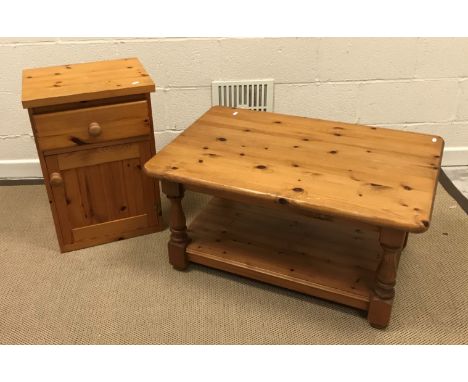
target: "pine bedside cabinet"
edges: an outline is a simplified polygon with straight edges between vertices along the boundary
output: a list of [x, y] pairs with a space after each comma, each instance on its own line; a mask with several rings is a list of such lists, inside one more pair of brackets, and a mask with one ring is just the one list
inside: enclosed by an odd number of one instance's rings
[[[365, 310], [371, 325], [382, 329], [388, 325], [394, 297], [398, 264], [409, 233], [422, 233], [429, 227], [444, 143], [442, 138], [431, 135], [278, 114], [213, 106], [145, 165], [147, 173], [162, 180], [162, 190], [171, 201], [169, 261], [178, 270], [186, 269], [190, 262], [201, 264]], [[213, 195], [212, 199], [187, 228], [181, 201], [185, 189]]]
[[155, 89], [155, 84], [136, 57], [125, 59], [30, 69], [24, 70], [22, 80], [22, 105], [28, 110], [61, 251], [65, 252], [161, 230], [159, 184], [144, 174], [142, 169], [145, 162], [155, 154], [155, 148], [150, 95]]

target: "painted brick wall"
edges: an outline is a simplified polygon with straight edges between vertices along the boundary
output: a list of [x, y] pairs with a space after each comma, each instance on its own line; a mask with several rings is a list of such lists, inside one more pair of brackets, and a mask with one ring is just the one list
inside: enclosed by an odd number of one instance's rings
[[224, 79], [275, 78], [275, 111], [285, 113], [431, 133], [443, 136], [446, 142], [445, 164], [468, 164], [468, 39], [440, 38], [297, 38], [237, 39], [215, 38], [190, 39], [182, 38], [148, 39], [27, 39], [1, 38], [0, 43], [0, 170], [0, 177], [18, 177], [41, 176], [27, 113], [21, 106], [21, 70], [25, 68], [134, 56], [140, 59], [157, 84], [157, 92], [152, 95], [157, 147], [162, 148], [211, 105], [211, 80]]

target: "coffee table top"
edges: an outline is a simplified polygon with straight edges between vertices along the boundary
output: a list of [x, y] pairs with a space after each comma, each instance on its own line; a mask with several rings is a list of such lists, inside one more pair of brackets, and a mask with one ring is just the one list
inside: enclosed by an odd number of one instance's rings
[[261, 199], [314, 212], [412, 232], [422, 232], [428, 229], [431, 215], [444, 143], [442, 138], [437, 136], [273, 113], [228, 108], [216, 106], [211, 108], [174, 140], [145, 164], [145, 170], [151, 176], [208, 190], [212, 189], [256, 199]]

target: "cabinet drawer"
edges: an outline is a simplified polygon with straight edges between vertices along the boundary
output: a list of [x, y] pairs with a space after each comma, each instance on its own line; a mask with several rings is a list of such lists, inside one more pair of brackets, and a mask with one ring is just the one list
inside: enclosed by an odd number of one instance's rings
[[44, 114], [34, 115], [34, 121], [39, 148], [45, 150], [78, 146], [101, 142], [145, 135], [151, 132], [148, 106], [146, 101], [124, 103]]

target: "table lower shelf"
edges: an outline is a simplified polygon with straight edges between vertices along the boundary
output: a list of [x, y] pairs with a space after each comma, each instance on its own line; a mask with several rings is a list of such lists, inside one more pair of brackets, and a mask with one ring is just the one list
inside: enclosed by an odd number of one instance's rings
[[367, 310], [375, 273], [381, 254], [377, 230], [368, 230], [351, 225], [315, 218], [286, 214], [279, 210], [260, 208], [214, 197], [195, 219], [187, 231], [192, 240], [185, 250], [190, 261], [311, 295], [351, 306], [360, 309]]

